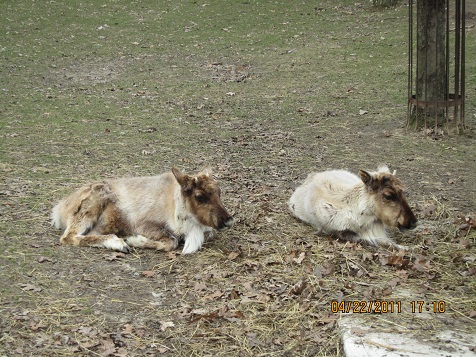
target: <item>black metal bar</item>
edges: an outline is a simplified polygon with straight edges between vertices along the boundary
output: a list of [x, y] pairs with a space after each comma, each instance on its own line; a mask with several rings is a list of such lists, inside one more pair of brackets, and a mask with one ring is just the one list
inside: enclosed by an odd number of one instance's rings
[[462, 28], [461, 49], [461, 96], [462, 100], [460, 110], [461, 121], [462, 129], [465, 130], [465, 34], [466, 30], [465, 11], [465, 0], [462, 0], [462, 25], [461, 23]]
[[[425, 102], [428, 102], [428, 51], [429, 45], [428, 40], [430, 36], [429, 35], [428, 23], [430, 16], [429, 11], [430, 13], [430, 8], [429, 6], [425, 6], [426, 11], [425, 22], [425, 37], [426, 41], [425, 46], [426, 51], [425, 52]], [[428, 115], [427, 107], [425, 107], [425, 115], [423, 123], [424, 123], [425, 128], [426, 130], [426, 119]], [[418, 54], [418, 49], [417, 52]]]
[[407, 108], [407, 126], [411, 125], [411, 120], [413, 105], [411, 101], [413, 89], [413, 0], [409, 0], [409, 27], [408, 50], [408, 78], [407, 93], [408, 97]]
[[445, 63], [445, 69], [446, 73], [445, 84], [445, 97], [447, 104], [445, 109], [446, 123], [449, 131], [449, 103], [450, 91], [449, 87], [450, 61], [450, 26], [449, 22], [450, 16], [450, 11], [449, 0], [446, 9], [446, 40]]
[[[439, 41], [438, 39], [440, 34], [439, 33], [439, 14], [440, 8], [442, 1], [440, 0], [436, 0], [435, 18], [436, 22], [434, 37], [435, 36], [434, 42], [435, 40], [435, 55], [434, 57], [436, 73], [436, 77], [438, 78], [440, 77], [439, 58]], [[438, 120], [439, 114], [438, 107], [434, 112], [434, 132], [436, 133], [438, 130]], [[446, 4], [446, 0], [444, 1]]]
[[[460, 93], [459, 88], [460, 82], [459, 84], [460, 76], [460, 24], [460, 7], [459, 0], [455, 0], [455, 72], [454, 79], [455, 77], [454, 90], [455, 98], [458, 98]], [[458, 106], [454, 106], [454, 119], [457, 130], [459, 125], [458, 120]]]

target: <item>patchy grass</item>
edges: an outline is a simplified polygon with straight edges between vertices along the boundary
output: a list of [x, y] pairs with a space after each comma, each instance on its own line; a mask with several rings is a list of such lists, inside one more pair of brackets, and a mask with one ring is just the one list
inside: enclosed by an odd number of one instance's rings
[[[473, 133], [436, 140], [403, 129], [406, 118], [407, 8], [403, 6], [377, 11], [369, 4], [352, 1], [290, 4], [286, 2], [215, 2], [155, 1], [119, 2], [2, 2], [0, 6], [3, 35], [0, 45], [1, 181], [0, 233], [3, 253], [0, 262], [1, 303], [0, 308], [0, 351], [6, 355], [147, 355], [343, 355], [336, 323], [341, 315], [331, 313], [332, 300], [402, 300], [404, 315], [368, 315], [371, 321], [430, 334], [444, 326], [474, 333], [474, 282], [476, 189], [473, 177], [475, 170]], [[237, 218], [237, 226], [209, 241], [201, 252], [190, 256], [138, 250], [127, 256], [108, 251], [58, 246], [59, 233], [49, 226], [49, 212], [56, 200], [91, 179], [159, 173], [176, 166], [192, 172], [210, 163], [222, 185], [224, 202]], [[288, 216], [286, 203], [294, 187], [311, 171], [331, 168], [372, 169], [382, 162], [388, 163], [408, 186], [411, 201], [422, 224], [415, 232], [392, 233], [399, 242], [413, 247], [404, 255], [378, 248], [335, 242]], [[467, 123], [474, 127], [476, 76], [475, 62], [467, 61]], [[446, 301], [445, 314], [411, 314], [409, 305], [412, 300]], [[476, 55], [474, 27], [467, 28], [467, 59]]]

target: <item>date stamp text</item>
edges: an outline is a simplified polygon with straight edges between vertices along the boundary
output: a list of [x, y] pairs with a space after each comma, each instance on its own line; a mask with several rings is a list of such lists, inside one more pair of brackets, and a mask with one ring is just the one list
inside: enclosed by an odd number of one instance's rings
[[339, 301], [333, 300], [331, 303], [331, 313], [382, 313], [402, 313], [404, 310], [413, 313], [422, 313], [426, 312], [443, 313], [446, 311], [446, 305], [445, 301], [430, 301], [414, 300], [406, 302], [397, 300], [395, 301], [366, 301], [362, 300], [350, 301]]

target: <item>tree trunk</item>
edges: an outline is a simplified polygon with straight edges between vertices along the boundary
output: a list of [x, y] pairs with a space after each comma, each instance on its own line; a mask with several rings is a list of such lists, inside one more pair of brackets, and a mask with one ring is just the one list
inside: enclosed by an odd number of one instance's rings
[[416, 90], [416, 101], [432, 102], [433, 104], [424, 108], [420, 107], [414, 108], [412, 118], [417, 127], [422, 127], [427, 126], [427, 120], [430, 120], [432, 124], [438, 125], [444, 123], [444, 107], [436, 108], [436, 102], [442, 103], [447, 99], [446, 47], [446, 0], [417, 0], [417, 67]]

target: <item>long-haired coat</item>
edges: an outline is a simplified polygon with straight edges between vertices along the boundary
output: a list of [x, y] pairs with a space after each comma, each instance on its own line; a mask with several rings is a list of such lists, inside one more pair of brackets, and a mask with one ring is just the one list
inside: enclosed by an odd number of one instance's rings
[[59, 229], [65, 230], [60, 239], [61, 243], [79, 246], [103, 247], [129, 253], [129, 246], [169, 251], [176, 248], [181, 240], [185, 241], [182, 254], [193, 253], [200, 249], [205, 239], [204, 234], [215, 229], [221, 230], [230, 227], [233, 223], [233, 219], [220, 200], [220, 188], [211, 175], [211, 171], [207, 169], [194, 176], [187, 175], [173, 167], [172, 171], [158, 176], [113, 179], [89, 184], [74, 192], [56, 205], [52, 212], [52, 222]]
[[322, 234], [328, 234], [340, 239], [351, 240], [362, 240], [372, 244], [382, 244], [399, 246], [393, 243], [385, 230], [385, 226], [396, 227], [402, 230], [415, 227], [417, 220], [407, 202], [403, 190], [403, 186], [400, 180], [390, 172], [387, 166], [382, 166], [375, 172], [359, 171], [359, 176], [344, 170], [335, 170], [309, 174], [304, 183], [295, 190], [289, 201], [289, 208], [295, 217], [313, 226]]

